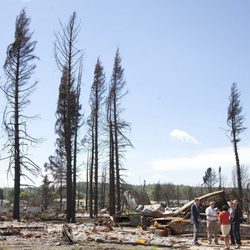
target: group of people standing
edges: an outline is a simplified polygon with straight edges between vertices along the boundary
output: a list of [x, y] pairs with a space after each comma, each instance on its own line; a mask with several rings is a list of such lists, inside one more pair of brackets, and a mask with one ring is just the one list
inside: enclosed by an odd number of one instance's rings
[[[235, 245], [235, 249], [239, 249], [241, 244], [240, 231], [240, 226], [242, 215], [241, 211], [238, 204], [237, 200], [232, 201], [228, 201], [228, 205], [222, 205], [222, 211], [215, 207], [215, 202], [211, 201], [205, 211], [206, 216], [207, 234], [208, 243], [212, 245], [212, 238], [214, 238], [214, 243], [219, 246], [218, 237], [219, 225], [220, 223], [221, 232], [224, 239], [225, 249], [229, 249], [230, 241], [231, 237], [231, 244]], [[197, 246], [201, 244], [198, 241], [198, 234], [200, 230], [201, 225], [200, 212], [201, 214], [200, 202], [200, 198], [195, 198], [192, 206], [191, 207], [191, 222], [193, 225], [193, 244]]]

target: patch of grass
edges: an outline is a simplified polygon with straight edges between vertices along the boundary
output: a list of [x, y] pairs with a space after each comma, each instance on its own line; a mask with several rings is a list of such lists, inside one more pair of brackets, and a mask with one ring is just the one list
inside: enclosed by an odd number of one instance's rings
[[158, 248], [154, 246], [149, 249], [151, 250], [158, 250]]

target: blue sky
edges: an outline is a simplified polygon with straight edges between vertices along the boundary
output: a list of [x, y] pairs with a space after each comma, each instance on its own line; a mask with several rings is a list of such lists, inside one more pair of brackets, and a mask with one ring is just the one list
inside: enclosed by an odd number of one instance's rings
[[[39, 114], [41, 118], [29, 123], [32, 134], [46, 139], [30, 151], [31, 157], [42, 167], [54, 150], [55, 137], [54, 132], [55, 114], [60, 74], [57, 69], [53, 54], [54, 33], [60, 29], [59, 18], [65, 25], [74, 10], [81, 24], [78, 47], [84, 51], [83, 74], [83, 87], [82, 104], [87, 117], [90, 85], [93, 81], [94, 67], [98, 56], [103, 64], [108, 82], [110, 78], [115, 52], [119, 46], [129, 93], [124, 100], [124, 117], [131, 125], [131, 132], [128, 136], [136, 149], [129, 149], [123, 166], [128, 169], [125, 180], [130, 183], [142, 184], [145, 179], [147, 183], [166, 183], [200, 185], [206, 169], [210, 166], [216, 170], [221, 166], [225, 184], [230, 185], [232, 178], [232, 168], [235, 163], [232, 146], [226, 134], [227, 124], [226, 124], [228, 100], [232, 83], [237, 82], [241, 95], [241, 101], [246, 119], [245, 126], [249, 128], [250, 98], [250, 5], [250, 1], [212, 0], [207, 1], [149, 0], [126, 1], [108, 0], [103, 1], [91, 0], [3, 0], [1, 4], [0, 27], [0, 63], [4, 64], [6, 48], [14, 39], [15, 18], [25, 6], [27, 15], [31, 17], [30, 29], [34, 32], [33, 39], [38, 41], [36, 53], [39, 58], [34, 79], [39, 81], [37, 89], [32, 96], [31, 105], [27, 110], [30, 114]], [[249, 167], [250, 140], [249, 131], [247, 130], [242, 134], [239, 149], [241, 163]], [[12, 178], [6, 179], [6, 162], [0, 162], [2, 170], [0, 186], [13, 186]], [[1, 93], [0, 116], [3, 112], [5, 101]], [[4, 74], [1, 66], [0, 71], [0, 82], [4, 82]], [[1, 141], [5, 140], [3, 130], [1, 130]], [[79, 177], [84, 180], [84, 169]], [[86, 161], [83, 155], [81, 161]], [[35, 183], [40, 184], [40, 178]]]

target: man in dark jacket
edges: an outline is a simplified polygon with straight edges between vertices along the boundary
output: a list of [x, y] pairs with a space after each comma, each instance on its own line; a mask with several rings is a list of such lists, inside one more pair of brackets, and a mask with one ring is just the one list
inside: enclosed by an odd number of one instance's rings
[[237, 200], [235, 200], [234, 202], [233, 200], [234, 211], [232, 219], [232, 232], [234, 237], [235, 247], [236, 249], [240, 248], [241, 243], [240, 230], [240, 224], [242, 221], [242, 213]]
[[196, 245], [200, 245], [200, 243], [198, 243], [198, 234], [200, 227], [200, 200], [199, 198], [195, 198], [194, 200], [194, 204], [191, 207], [191, 222], [193, 225], [193, 244]]

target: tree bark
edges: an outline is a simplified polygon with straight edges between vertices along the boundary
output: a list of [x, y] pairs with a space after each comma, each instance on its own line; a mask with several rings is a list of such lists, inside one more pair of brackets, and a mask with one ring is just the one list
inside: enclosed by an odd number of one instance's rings
[[242, 181], [241, 177], [241, 173], [240, 162], [238, 152], [237, 143], [235, 137], [233, 142], [234, 148], [234, 150], [236, 163], [237, 175], [237, 181], [239, 196], [240, 201], [239, 199], [239, 202], [242, 209], [243, 198]]

